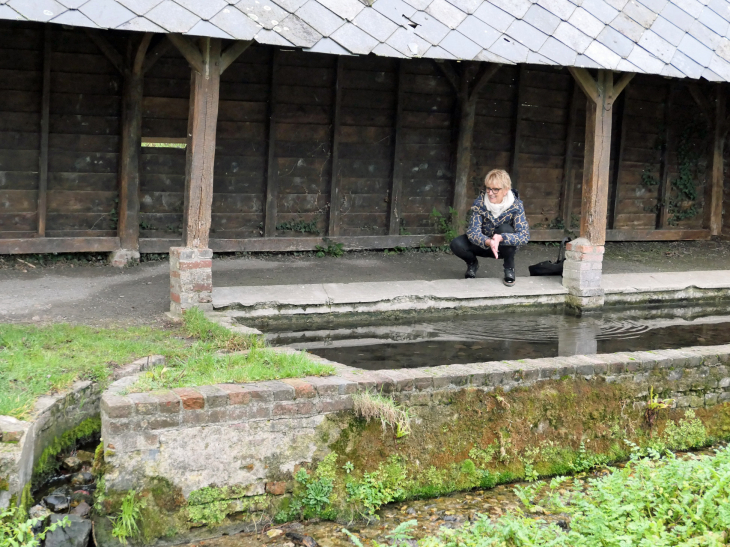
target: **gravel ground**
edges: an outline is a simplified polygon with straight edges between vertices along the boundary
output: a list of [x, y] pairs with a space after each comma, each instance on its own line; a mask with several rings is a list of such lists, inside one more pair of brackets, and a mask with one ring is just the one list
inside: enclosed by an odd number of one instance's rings
[[[0, 322], [70, 322], [94, 325], [127, 324], [154, 324], [162, 321], [169, 306], [169, 268], [166, 255], [145, 256], [146, 261], [133, 267], [118, 269], [106, 265], [101, 254], [0, 256]], [[339, 283], [366, 281], [425, 280], [462, 278], [464, 263], [449, 253], [439, 252], [428, 253], [408, 252], [387, 255], [382, 252], [349, 252], [339, 258], [318, 258], [309, 253], [265, 254], [242, 256], [220, 256], [213, 259], [214, 286], [252, 286], [332, 282]], [[617, 273], [730, 269], [730, 242], [702, 242], [609, 243], [606, 247], [604, 273]], [[558, 247], [531, 243], [517, 254], [517, 277], [529, 275], [528, 266], [547, 259], [554, 260]], [[501, 262], [481, 258], [480, 276], [501, 276]]]

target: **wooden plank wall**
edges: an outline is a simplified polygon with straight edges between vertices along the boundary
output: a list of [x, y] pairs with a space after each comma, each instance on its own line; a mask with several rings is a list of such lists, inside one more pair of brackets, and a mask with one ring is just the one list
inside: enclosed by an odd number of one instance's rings
[[[436, 232], [429, 213], [434, 209], [446, 214], [452, 200], [458, 113], [455, 92], [434, 61], [425, 59], [402, 60], [374, 57], [338, 57], [252, 45], [224, 74], [221, 82], [211, 239], [289, 238], [420, 235]], [[586, 101], [566, 69], [528, 65], [502, 67], [480, 93], [477, 107], [469, 193], [472, 200], [482, 188], [485, 174], [494, 167], [511, 170], [535, 234], [556, 239], [569, 211], [575, 228], [580, 212]], [[52, 25], [46, 236], [114, 237], [116, 222], [121, 77], [84, 32]], [[671, 182], [677, 175], [677, 142], [687, 124], [701, 114], [683, 82], [639, 74], [615, 106], [608, 239], [679, 237], [707, 237], [702, 227], [707, 142], [697, 136], [691, 145], [701, 151], [695, 215], [660, 233], [662, 184], [671, 192]], [[0, 239], [34, 237], [38, 235], [44, 44], [44, 26], [2, 21], [0, 35]], [[184, 148], [142, 148], [140, 237], [174, 241], [181, 233], [185, 164]], [[191, 68], [173, 48], [145, 76], [142, 136], [157, 139], [186, 138]], [[107, 37], [122, 52], [126, 34], [107, 33]], [[400, 198], [393, 204], [393, 174], [398, 174]], [[329, 203], [332, 186], [339, 188], [339, 203]], [[566, 172], [566, 151], [572, 150], [572, 167]], [[396, 151], [396, 126], [402, 127]]]

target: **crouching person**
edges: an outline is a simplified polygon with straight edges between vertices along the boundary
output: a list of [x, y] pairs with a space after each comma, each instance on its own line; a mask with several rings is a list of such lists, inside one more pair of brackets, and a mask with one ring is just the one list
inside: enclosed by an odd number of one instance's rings
[[506, 170], [496, 169], [489, 172], [485, 179], [485, 192], [477, 197], [471, 208], [471, 216], [466, 234], [451, 240], [451, 251], [467, 263], [465, 278], [475, 278], [479, 266], [477, 256], [504, 260], [504, 275], [503, 282], [507, 287], [515, 284], [515, 255], [519, 246], [527, 244], [530, 237], [528, 224], [522, 201], [519, 199], [517, 191], [511, 189], [511, 180]]

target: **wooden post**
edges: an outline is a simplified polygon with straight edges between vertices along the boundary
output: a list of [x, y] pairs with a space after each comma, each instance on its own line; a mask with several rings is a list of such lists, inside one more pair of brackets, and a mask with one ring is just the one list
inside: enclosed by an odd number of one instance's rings
[[621, 98], [619, 105], [619, 112], [617, 116], [619, 123], [619, 134], [617, 146], [617, 154], [615, 154], [614, 173], [614, 182], [612, 186], [612, 196], [610, 202], [610, 208], [608, 220], [608, 227], [614, 230], [619, 210], [620, 194], [622, 178], [622, 166], [624, 158], [625, 145], [628, 125], [626, 122], [626, 109], [627, 96], [625, 93]]
[[276, 133], [275, 128], [275, 95], [277, 70], [279, 50], [275, 49], [272, 56], [269, 97], [269, 110], [268, 114], [269, 118], [268, 129], [268, 156], [266, 176], [266, 189], [265, 222], [264, 237], [274, 237], [276, 234], [276, 222], [278, 193], [277, 170], [275, 152]]
[[579, 88], [578, 84], [574, 81], [572, 92], [566, 136], [566, 149], [564, 161], [563, 178], [561, 197], [561, 213], [564, 224], [566, 230], [570, 230], [572, 226], [572, 210], [575, 182], [573, 167], [574, 145], [576, 135], [576, 126], [578, 109], [581, 101], [585, 99]]
[[221, 39], [201, 38], [201, 70], [192, 69], [186, 162], [183, 233], [183, 246], [187, 248], [206, 249], [208, 244], [211, 220], [216, 133], [219, 98], [221, 59]]
[[675, 84], [669, 82], [668, 86], [664, 112], [664, 145], [662, 151], [660, 173], [659, 185], [657, 197], [659, 206], [656, 223], [656, 229], [663, 229], [668, 226], [669, 204], [668, 205], [669, 195], [669, 161], [671, 146], [671, 138], [670, 123], [671, 117], [672, 101], [676, 88]]
[[393, 165], [389, 198], [389, 235], [398, 235], [400, 232], [400, 201], [402, 189], [403, 167], [402, 163], [403, 151], [403, 119], [406, 75], [405, 70], [405, 61], [399, 60], [399, 67], [397, 89], [397, 103], [394, 133]]
[[453, 199], [453, 207], [457, 212], [457, 221], [460, 233], [464, 232], [464, 224], [469, 206], [468, 188], [471, 165], [474, 126], [479, 92], [494, 75], [501, 65], [484, 63], [480, 67], [464, 65], [458, 73], [451, 64], [446, 63], [436, 63], [440, 68], [455, 90], [458, 104], [459, 119], [456, 154], [456, 168]]
[[344, 57], [338, 55], [336, 68], [335, 97], [333, 119], [333, 130], [331, 160], [331, 176], [330, 199], [329, 225], [328, 230], [329, 236], [335, 236], [339, 235], [341, 222], [340, 218], [341, 208], [341, 181], [339, 159], [339, 150], [341, 119], [342, 90], [344, 82]]
[[711, 236], [718, 236], [722, 234], [723, 215], [724, 169], [724, 160], [723, 155], [726, 132], [722, 123], [726, 115], [726, 95], [721, 84], [715, 84], [714, 119], [712, 125], [711, 162], [711, 178], [707, 183], [709, 187], [706, 193], [705, 208], [705, 222], [704, 226], [709, 228]]
[[37, 214], [38, 236], [45, 237], [47, 212], [47, 192], [48, 170], [49, 138], [50, 96], [51, 70], [51, 26], [47, 23], [44, 28], [43, 78], [42, 87], [40, 139], [39, 170], [39, 180]]
[[513, 127], [513, 134], [514, 138], [510, 166], [510, 175], [512, 182], [512, 187], [516, 189], [518, 185], [519, 175], [519, 164], [518, 160], [521, 137], [521, 120], [524, 110], [523, 106], [524, 99], [523, 95], [525, 68], [524, 64], [520, 66], [516, 84], [517, 86], [517, 103], [514, 110]]

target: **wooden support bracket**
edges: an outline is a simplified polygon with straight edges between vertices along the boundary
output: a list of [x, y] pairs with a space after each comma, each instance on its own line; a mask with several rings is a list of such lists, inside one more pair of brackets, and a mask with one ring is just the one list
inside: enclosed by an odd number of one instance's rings
[[220, 70], [221, 74], [243, 53], [250, 47], [253, 42], [252, 40], [250, 41], [236, 41], [221, 54], [221, 63]]
[[183, 56], [194, 70], [201, 74], [204, 72], [204, 66], [203, 55], [198, 47], [188, 38], [182, 35], [170, 33], [167, 37]]

